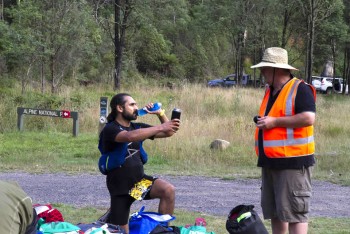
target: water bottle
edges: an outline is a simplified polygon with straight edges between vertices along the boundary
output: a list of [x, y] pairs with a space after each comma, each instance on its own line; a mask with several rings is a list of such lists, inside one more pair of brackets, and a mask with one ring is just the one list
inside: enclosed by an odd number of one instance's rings
[[[155, 111], [159, 110], [162, 106], [162, 104], [158, 102], [157, 102], [153, 104], [153, 107], [148, 109], [150, 111]], [[143, 107], [143, 108], [138, 110], [138, 116], [142, 116], [148, 114], [147, 110], [146, 112], [147, 107]]]

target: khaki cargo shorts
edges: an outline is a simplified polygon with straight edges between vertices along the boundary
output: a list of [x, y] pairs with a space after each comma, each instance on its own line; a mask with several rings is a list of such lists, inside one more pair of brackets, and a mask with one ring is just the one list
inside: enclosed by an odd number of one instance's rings
[[300, 222], [308, 222], [308, 216], [312, 189], [311, 186], [311, 181], [312, 167], [309, 168], [297, 169], [275, 170], [263, 168], [262, 169], [261, 203], [264, 219], [278, 218], [280, 221], [293, 223]]

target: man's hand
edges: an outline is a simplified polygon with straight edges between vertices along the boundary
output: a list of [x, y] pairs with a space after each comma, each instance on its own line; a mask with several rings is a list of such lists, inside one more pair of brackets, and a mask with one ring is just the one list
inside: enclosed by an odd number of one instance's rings
[[266, 116], [259, 118], [258, 119], [256, 126], [260, 129], [270, 129], [278, 127], [289, 128], [298, 128], [310, 126], [314, 124], [315, 118], [315, 113], [313, 112], [303, 112], [292, 116], [280, 117], [274, 117]]
[[166, 132], [170, 131], [175, 132], [179, 130], [180, 124], [180, 120], [176, 119], [175, 119], [168, 121], [164, 123], [163, 122], [161, 126], [165, 127], [164, 128], [164, 132]]
[[171, 136], [179, 130], [180, 124], [180, 120], [176, 119], [173, 120], [171, 120], [163, 123], [159, 126], [163, 129], [159, 133], [154, 136], [157, 138], [169, 137]]
[[154, 114], [159, 115], [161, 113], [162, 109], [163, 108], [159, 108], [159, 109], [154, 111], [150, 111], [150, 108], [151, 110], [154, 106], [154, 103], [150, 102], [152, 103], [147, 103], [149, 104], [145, 105], [144, 110], [149, 114]]
[[256, 126], [260, 129], [271, 129], [275, 127], [276, 127], [275, 124], [277, 118], [276, 117], [264, 116], [263, 117], [259, 117], [257, 120]]

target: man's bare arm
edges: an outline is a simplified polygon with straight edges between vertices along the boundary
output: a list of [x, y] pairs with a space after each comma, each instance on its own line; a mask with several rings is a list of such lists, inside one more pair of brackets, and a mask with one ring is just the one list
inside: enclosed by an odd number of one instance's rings
[[140, 141], [153, 137], [159, 138], [162, 137], [169, 137], [173, 135], [179, 128], [180, 123], [178, 122], [180, 121], [171, 120], [173, 121], [168, 121], [159, 125], [147, 128], [143, 128], [130, 131], [123, 131], [118, 134], [117, 135], [115, 139], [116, 142], [131, 142]]
[[270, 129], [278, 127], [293, 128], [297, 128], [309, 126], [313, 125], [315, 120], [315, 113], [313, 112], [303, 112], [292, 116], [280, 117], [274, 117], [266, 116], [259, 118], [258, 117], [257, 127], [261, 129]]

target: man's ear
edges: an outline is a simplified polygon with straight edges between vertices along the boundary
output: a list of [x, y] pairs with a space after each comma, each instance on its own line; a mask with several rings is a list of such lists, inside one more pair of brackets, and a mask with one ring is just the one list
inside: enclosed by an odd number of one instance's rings
[[124, 108], [122, 105], [117, 105], [116, 108], [117, 112], [123, 112]]

